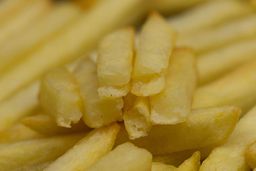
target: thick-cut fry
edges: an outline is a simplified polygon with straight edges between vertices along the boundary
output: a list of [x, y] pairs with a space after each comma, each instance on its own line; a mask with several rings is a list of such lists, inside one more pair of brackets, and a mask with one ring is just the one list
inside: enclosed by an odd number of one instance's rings
[[116, 137], [117, 134], [119, 130], [119, 126], [116, 124], [114, 124], [109, 126], [97, 129], [88, 134], [87, 136], [77, 143], [74, 147], [69, 150], [62, 156], [55, 161], [47, 167], [44, 171], [71, 171], [86, 170], [108, 152], [111, 150], [114, 144]]
[[77, 124], [73, 124], [71, 128], [67, 128], [58, 126], [53, 118], [45, 114], [36, 114], [38, 115], [34, 115], [26, 117], [23, 120], [22, 118], [22, 123], [33, 130], [40, 133], [44, 135], [53, 135], [70, 133], [79, 132], [86, 132], [90, 129], [81, 121]]
[[129, 92], [130, 88], [130, 82], [133, 62], [134, 40], [134, 32], [131, 28], [127, 29], [120, 30], [110, 34], [103, 39], [99, 46], [97, 62], [97, 73], [99, 84], [98, 93], [101, 98], [112, 98], [125, 96]]
[[193, 94], [196, 87], [197, 78], [196, 77], [196, 62], [194, 58], [193, 52], [189, 49], [182, 48], [180, 49], [175, 49], [172, 56], [169, 68], [167, 69], [166, 80], [166, 87], [160, 94], [150, 97], [151, 111], [151, 120], [153, 124], [167, 125], [168, 124], [175, 124], [186, 121], [186, 119], [191, 110]]
[[177, 171], [198, 171], [200, 166], [200, 152], [198, 151], [194, 153], [191, 157], [186, 160], [178, 167]]
[[123, 100], [121, 97], [117, 98], [100, 98], [97, 91], [98, 83], [96, 70], [96, 66], [90, 59], [86, 59], [75, 69], [74, 73], [78, 82], [80, 86], [80, 92], [83, 102], [84, 111], [83, 118], [84, 122], [90, 127], [95, 128], [97, 128], [122, 119], [122, 114]]
[[54, 35], [58, 34], [73, 21], [77, 18], [79, 12], [78, 8], [70, 4], [66, 3], [57, 6], [50, 12], [40, 20], [34, 24], [31, 28], [27, 29], [21, 33], [7, 41], [0, 47], [0, 73], [8, 69], [19, 62], [21, 62], [24, 57], [28, 54], [38, 49], [42, 44], [51, 39]]
[[200, 53], [215, 49], [234, 42], [243, 40], [251, 38], [251, 37], [256, 35], [256, 15], [251, 15], [244, 18], [236, 20], [236, 21], [228, 23], [227, 24], [216, 27], [209, 30], [202, 31], [196, 34], [181, 39], [177, 42], [178, 46], [187, 46], [192, 48], [198, 53]]
[[112, 151], [107, 154], [98, 161], [87, 170], [90, 171], [136, 171], [134, 170], [143, 171], [148, 171], [151, 169], [152, 157], [152, 156], [147, 150], [139, 148], [128, 142], [129, 143], [125, 143], [118, 146]]
[[256, 142], [255, 142], [251, 144], [247, 147], [247, 148], [245, 152], [245, 158], [246, 162], [250, 167], [251, 168], [256, 168]]
[[152, 167], [151, 171], [176, 171], [177, 169], [175, 166], [169, 165], [159, 162], [152, 162]]
[[76, 143], [82, 136], [80, 135], [70, 135], [68, 136], [63, 136], [47, 138], [31, 140], [8, 144], [1, 144], [0, 147], [0, 171], [7, 171], [17, 169], [26, 166], [38, 164], [53, 160], [60, 156], [61, 155], [68, 149]]
[[68, 62], [75, 59], [88, 52], [91, 48], [95, 46], [98, 40], [107, 33], [118, 27], [124, 23], [124, 18], [128, 19], [130, 14], [133, 13], [133, 9], [141, 5], [144, 0], [109, 0], [107, 1], [103, 1], [93, 8], [89, 10], [81, 16], [80, 20], [75, 23], [71, 27], [51, 41], [44, 45], [39, 50], [32, 54], [25, 60], [20, 64], [7, 73], [1, 76], [0, 81], [0, 101], [5, 98], [6, 98], [12, 93], [16, 92], [20, 87], [28, 85], [32, 81], [40, 77], [44, 73], [50, 69], [54, 67]]
[[136, 97], [131, 94], [128, 94], [125, 98], [124, 100], [125, 104], [123, 111], [123, 116], [124, 124], [130, 139], [134, 139], [142, 137], [147, 136], [151, 128], [150, 113], [149, 103], [147, 98], [143, 97]]
[[30, 86], [23, 89], [18, 93], [12, 96], [6, 100], [0, 103], [0, 132], [1, 132], [9, 128], [17, 122], [18, 120], [27, 115], [34, 109], [35, 109], [38, 103], [37, 96], [39, 88], [39, 86], [38, 81]]
[[232, 44], [221, 49], [218, 49], [209, 53], [199, 56], [198, 63], [197, 63], [199, 75], [199, 83], [204, 84], [214, 80], [221, 76], [221, 75], [231, 71], [232, 70], [242, 64], [256, 58], [256, 39], [251, 39], [253, 40], [248, 40]]
[[243, 171], [248, 170], [248, 166], [245, 161], [245, 156], [244, 154], [247, 146], [256, 141], [256, 133], [255, 135], [256, 129], [255, 125], [256, 119], [256, 107], [253, 108], [253, 109], [240, 119], [234, 131], [229, 138], [225, 144], [220, 146], [220, 147], [215, 148], [208, 157], [203, 163], [199, 171], [235, 171], [239, 170]]
[[68, 71], [65, 67], [61, 68], [57, 68], [48, 73], [46, 76], [44, 76], [41, 82], [39, 99], [41, 105], [46, 112], [54, 117], [56, 122], [59, 126], [71, 128], [71, 124], [78, 122], [82, 116], [82, 101], [79, 90], [79, 86], [73, 74]]
[[256, 85], [255, 87], [256, 81], [256, 59], [248, 64], [243, 65], [231, 73], [224, 76], [217, 80], [198, 89], [195, 94], [193, 102], [193, 108], [211, 107], [215, 106], [228, 105], [234, 105], [242, 108], [242, 111], [245, 112], [251, 108], [256, 102]]
[[[230, 134], [234, 128], [239, 118], [240, 110], [235, 107], [221, 107], [217, 108], [212, 108], [195, 110], [188, 116], [187, 122], [174, 125], [159, 125], [152, 127], [151, 131], [150, 131], [148, 136], [134, 140], [133, 142], [140, 147], [146, 148], [155, 155], [169, 154], [175, 152], [212, 146], [218, 145], [224, 142]], [[128, 139], [124, 132], [121, 132], [118, 139], [118, 144]]]
[[180, 33], [179, 37], [185, 37], [190, 34], [192, 35], [192, 34], [211, 27], [213, 26], [224, 22], [235, 18], [241, 16], [245, 15], [251, 12], [252, 11], [248, 4], [244, 3], [246, 2], [234, 1], [212, 0], [190, 10], [179, 16], [170, 19], [170, 24]]
[[20, 32], [27, 27], [28, 27], [28, 25], [34, 22], [38, 19], [44, 15], [45, 15], [49, 8], [50, 4], [51, 3], [47, 0], [34, 0], [36, 1], [31, 1], [32, 3], [30, 4], [20, 12], [17, 15], [17, 16], [5, 24], [1, 27], [0, 28], [0, 44], [3, 44], [10, 36], [14, 36], [18, 33]]
[[169, 65], [169, 59], [173, 49], [175, 38], [174, 31], [170, 27], [158, 14], [154, 13], [149, 18], [145, 25], [143, 27], [139, 37], [139, 42], [136, 56], [134, 65], [133, 76], [133, 82], [131, 92], [138, 96], [147, 96], [154, 95], [161, 92], [165, 86], [165, 72]]

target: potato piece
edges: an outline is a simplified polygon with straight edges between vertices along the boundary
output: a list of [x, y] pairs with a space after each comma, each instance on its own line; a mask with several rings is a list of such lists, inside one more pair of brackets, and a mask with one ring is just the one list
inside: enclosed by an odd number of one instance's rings
[[199, 88], [196, 92], [194, 96], [193, 104], [193, 108], [211, 107], [215, 106], [228, 105], [234, 105], [242, 108], [242, 111], [245, 112], [255, 105], [256, 101], [256, 86], [254, 86], [256, 83], [256, 60], [255, 60], [243, 65], [232, 72], [226, 75], [211, 83]]
[[127, 131], [130, 139], [134, 139], [142, 137], [147, 136], [151, 128], [150, 113], [149, 103], [147, 98], [143, 97], [136, 97], [131, 94], [127, 94], [129, 95], [124, 98], [125, 105], [123, 111], [123, 117], [125, 128]]
[[106, 36], [101, 42], [99, 46], [98, 52], [97, 65], [97, 73], [99, 84], [98, 93], [101, 98], [112, 98], [121, 97], [127, 95], [130, 89], [129, 85], [131, 77], [132, 68], [134, 45], [134, 32], [130, 27], [129, 29], [125, 29], [114, 32]]
[[[248, 4], [243, 2], [237, 1], [231, 1], [216, 0], [212, 1], [209, 1], [201, 4], [197, 6], [196, 7], [186, 11], [180, 15], [170, 18], [170, 23], [178, 32], [180, 37], [186, 37], [187, 35], [191, 35], [193, 34], [209, 28], [218, 24], [225, 23], [225, 22], [238, 17], [243, 16], [247, 14], [252, 12], [252, 10]], [[186, 2], [186, 4], [188, 3], [190, 2]]]
[[[213, 108], [194, 110], [188, 117], [187, 122], [182, 123], [174, 125], [159, 125], [152, 127], [151, 131], [147, 137], [143, 137], [132, 141], [136, 145], [148, 149], [152, 154], [157, 155], [169, 154], [175, 152], [206, 147], [218, 145], [224, 142], [230, 134], [235, 126], [239, 118], [240, 109], [233, 107], [217, 107]], [[125, 131], [122, 131], [119, 135], [117, 145], [128, 140], [127, 135], [125, 135]]]
[[226, 45], [231, 44], [231, 43], [243, 40], [250, 39], [251, 37], [256, 35], [256, 15], [253, 14], [226, 24], [207, 30], [203, 31], [200, 32], [191, 36], [186, 37], [177, 41], [178, 46], [186, 46], [190, 47], [195, 50], [196, 53], [201, 53], [219, 48]]
[[46, 112], [55, 118], [56, 123], [60, 126], [70, 128], [72, 123], [78, 123], [78, 122], [82, 116], [82, 102], [79, 90], [79, 86], [73, 74], [69, 72], [66, 68], [62, 67], [63, 68], [57, 68], [53, 70], [44, 76], [41, 82], [39, 99], [41, 105]]
[[174, 45], [175, 37], [174, 31], [170, 27], [164, 20], [162, 17], [155, 13], [153, 13], [149, 18], [142, 28], [142, 30], [139, 36], [139, 42], [136, 56], [134, 64], [133, 76], [133, 80], [131, 92], [135, 95], [140, 96], [149, 96], [154, 95], [160, 93], [164, 89], [165, 85], [165, 72], [169, 65], [169, 61], [172, 51]]
[[186, 160], [178, 167], [177, 171], [198, 171], [200, 166], [200, 152], [198, 151], [194, 153], [191, 157]]
[[57, 6], [40, 20], [33, 24], [33, 27], [29, 28], [6, 41], [0, 48], [0, 61], [1, 59], [0, 68], [0, 73], [5, 71], [15, 66], [14, 64], [21, 62], [23, 58], [25, 58], [28, 54], [33, 52], [39, 48], [42, 44], [48, 41], [58, 34], [62, 32], [64, 28], [71, 24], [78, 16], [80, 14], [78, 8], [74, 6], [69, 3], [64, 3]]
[[147, 150], [139, 148], [128, 142], [127, 142], [116, 147], [115, 149], [104, 156], [87, 170], [90, 171], [136, 171], [134, 170], [143, 171], [148, 171], [151, 169], [152, 157], [152, 156]]
[[200, 84], [204, 84], [214, 80], [226, 73], [231, 71], [235, 68], [251, 60], [256, 58], [255, 53], [256, 55], [256, 40], [255, 38], [253, 39], [247, 40], [235, 43], [233, 43], [230, 45], [214, 51], [204, 54], [200, 56], [197, 63], [199, 75], [199, 80]]
[[252, 168], [256, 168], [256, 144], [255, 142], [251, 144], [246, 148], [245, 154], [245, 158], [246, 162], [250, 167], [250, 168], [254, 169]]
[[42, 113], [43, 114], [38, 114], [30, 116], [25, 117], [21, 122], [26, 126], [44, 135], [53, 135], [70, 133], [81, 132], [85, 132], [89, 131], [89, 129], [85, 124], [80, 121], [79, 123], [75, 124], [73, 124], [71, 128], [67, 128], [58, 126], [55, 121], [54, 119], [47, 115]]
[[43, 74], [52, 68], [56, 67], [69, 62], [79, 57], [84, 54], [89, 52], [97, 43], [100, 38], [114, 29], [127, 22], [125, 19], [129, 20], [129, 15], [134, 12], [134, 9], [138, 7], [143, 7], [141, 3], [145, 0], [110, 0], [106, 1], [103, 1], [96, 6], [92, 8], [85, 13], [81, 17], [78, 21], [74, 23], [67, 29], [63, 33], [59, 35], [49, 42], [45, 44], [39, 49], [35, 52], [28, 56], [26, 60], [25, 60], [10, 71], [0, 77], [0, 101], [14, 93], [21, 87], [27, 86], [31, 82], [39, 78]]
[[46, 168], [44, 171], [69, 171], [86, 170], [108, 152], [111, 150], [114, 144], [116, 137], [117, 134], [119, 130], [119, 126], [116, 124], [114, 124], [109, 126], [97, 129], [88, 134], [87, 136], [77, 143], [74, 147], [67, 151], [64, 155], [60, 157]]
[[39, 86], [38, 82], [36, 82], [30, 86], [23, 89], [19, 92], [6, 100], [0, 103], [0, 132], [2, 132], [13, 126], [18, 120], [27, 115], [30, 114], [31, 111], [37, 107], [38, 103], [37, 95], [38, 95]]
[[80, 135], [67, 135], [69, 136], [64, 136], [54, 137], [39, 139], [23, 141], [9, 144], [1, 144], [0, 147], [0, 170], [3, 171], [12, 170], [20, 168], [26, 166], [38, 164], [54, 160], [64, 153], [64, 152], [76, 143], [82, 136]]
[[78, 82], [80, 86], [80, 92], [82, 97], [84, 110], [83, 118], [84, 122], [90, 127], [95, 128], [97, 128], [122, 119], [122, 114], [123, 100], [121, 97], [117, 98], [103, 98], [105, 99], [100, 98], [97, 91], [98, 83], [97, 77], [96, 74], [96, 66], [90, 59], [86, 59], [75, 69], [74, 73]]
[[159, 162], [152, 162], [152, 167], [151, 171], [176, 171], [177, 169], [175, 166], [169, 165]]
[[241, 171], [245, 170], [249, 170], [247, 165], [245, 161], [245, 156], [244, 154], [247, 146], [256, 141], [256, 133], [255, 135], [256, 129], [255, 125], [256, 119], [256, 107], [253, 108], [253, 109], [241, 118], [232, 134], [231, 135], [228, 139], [226, 143], [214, 149], [208, 157], [203, 163], [200, 169], [200, 171], [230, 171], [241, 170]]
[[34, 165], [21, 167], [17, 169], [12, 170], [15, 171], [42, 171], [52, 162], [50, 161], [51, 162], [42, 163]]
[[160, 94], [150, 97], [151, 111], [151, 120], [153, 124], [165, 125], [176, 124], [181, 122], [185, 122], [188, 115], [191, 111], [192, 101], [194, 91], [196, 87], [196, 80], [197, 82], [196, 73], [196, 62], [194, 58], [193, 52], [189, 49], [182, 48], [180, 49], [175, 49], [172, 56], [169, 68], [167, 69], [166, 82], [166, 87]]

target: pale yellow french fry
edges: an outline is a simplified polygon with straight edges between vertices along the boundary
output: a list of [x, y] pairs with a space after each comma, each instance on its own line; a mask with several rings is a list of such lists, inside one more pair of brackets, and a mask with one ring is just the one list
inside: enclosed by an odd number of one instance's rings
[[170, 165], [164, 163], [158, 162], [152, 162], [152, 166], [151, 171], [175, 171], [178, 169], [174, 166]]
[[121, 97], [115, 98], [100, 98], [97, 91], [98, 83], [96, 70], [96, 64], [89, 59], [85, 59], [75, 70], [74, 73], [77, 80], [79, 84], [81, 97], [82, 97], [83, 105], [83, 112], [84, 110], [83, 118], [84, 122], [90, 127], [95, 128], [97, 128], [122, 119], [122, 114], [123, 100]]
[[200, 166], [200, 152], [198, 151], [194, 153], [191, 157], [186, 160], [178, 167], [177, 171], [198, 171]]
[[17, 169], [26, 166], [38, 164], [43, 163], [54, 160], [64, 153], [64, 152], [75, 144], [82, 136], [80, 135], [70, 135], [66, 136], [59, 136], [47, 138], [43, 138], [32, 140], [23, 141], [14, 143], [6, 144], [1, 144], [0, 147], [0, 171], [7, 171]]
[[237, 106], [241, 108], [243, 112], [245, 112], [255, 105], [256, 101], [256, 87], [254, 86], [256, 83], [256, 60], [252, 61], [247, 64], [243, 65], [232, 72], [220, 78], [215, 81], [205, 85], [205, 86], [199, 88], [195, 93], [193, 101], [193, 108], [198, 108], [218, 106], [225, 105], [233, 105]]
[[[188, 116], [187, 122], [174, 125], [161, 125], [153, 126], [147, 137], [144, 137], [131, 141], [140, 147], [147, 149], [155, 155], [159, 155], [168, 154], [175, 152], [206, 147], [218, 145], [222, 143], [226, 140], [233, 130], [239, 118], [240, 110], [236, 107], [218, 107], [216, 108], [211, 108], [195, 110]], [[124, 130], [119, 135], [117, 143], [118, 144], [128, 140], [128, 138]]]
[[169, 61], [173, 48], [175, 40], [175, 33], [164, 19], [154, 12], [149, 18], [142, 28], [142, 30], [139, 36], [139, 41], [136, 55], [134, 63], [133, 80], [131, 92], [138, 96], [147, 96], [154, 95], [160, 93], [164, 89], [165, 85], [165, 72], [169, 65]]
[[188, 115], [191, 111], [192, 101], [194, 91], [196, 87], [197, 78], [196, 67], [196, 63], [193, 52], [189, 49], [183, 48], [175, 49], [171, 58], [169, 68], [167, 69], [166, 80], [166, 86], [164, 90], [159, 94], [150, 97], [151, 113], [151, 120], [153, 124], [167, 125], [180, 123], [181, 122], [185, 122]]
[[57, 125], [64, 127], [70, 128], [71, 124], [79, 122], [82, 116], [82, 99], [80, 95], [79, 86], [78, 82], [76, 80], [75, 76], [64, 67], [60, 67], [53, 70], [44, 76], [42, 80], [40, 85], [40, 89], [39, 100], [41, 105], [46, 112], [55, 118]]
[[96, 162], [103, 156], [107, 154], [112, 148], [114, 144], [116, 137], [117, 134], [119, 130], [119, 126], [116, 124], [114, 124], [109, 126], [97, 129], [88, 134], [87, 136], [80, 141], [73, 147], [47, 167], [44, 171], [71, 171], [86, 170]]
[[48, 165], [52, 162], [50, 161], [51, 162], [47, 162], [33, 165], [21, 167], [17, 169], [12, 170], [14, 171], [42, 171], [48, 166], [50, 166]]
[[39, 114], [28, 116], [22, 119], [21, 121], [24, 125], [41, 134], [46, 135], [54, 135], [71, 133], [80, 132], [88, 132], [89, 130], [89, 129], [85, 124], [80, 121], [79, 123], [75, 124], [73, 124], [71, 128], [67, 128], [58, 126], [53, 118], [50, 117], [50, 116], [43, 113], [41, 114]]
[[127, 142], [116, 147], [115, 149], [104, 156], [88, 169], [88, 171], [110, 171], [108, 170], [115, 171], [136, 171], [134, 170], [143, 171], [148, 171], [151, 169], [152, 157], [151, 153], [144, 149], [136, 147], [136, 146], [128, 142]]
[[128, 94], [124, 99], [124, 103], [125, 105], [123, 111], [123, 116], [124, 124], [130, 139], [134, 139], [142, 137], [147, 136], [151, 128], [150, 114], [150, 110], [149, 103], [148, 99], [144, 97], [136, 97], [131, 94]]
[[251, 144], [246, 148], [245, 154], [245, 158], [246, 162], [250, 167], [250, 168], [254, 169], [252, 168], [256, 168], [256, 144], [255, 142]]
[[170, 23], [178, 32], [180, 37], [186, 37], [187, 35], [191, 35], [194, 33], [199, 32], [202, 30], [207, 29], [218, 24], [220, 24], [232, 19], [242, 16], [252, 12], [252, 10], [247, 3], [238, 1], [228, 1], [218, 0], [214, 0], [198, 5], [197, 7], [193, 8], [182, 14], [172, 18], [170, 18]]
[[190, 47], [196, 51], [198, 53], [202, 53], [207, 51], [216, 49], [223, 46], [239, 41], [251, 38], [251, 37], [256, 35], [256, 15], [254, 14], [253, 14], [223, 25], [207, 30], [198, 32], [198, 33], [179, 39], [178, 38], [177, 45], [180, 46], [186, 46]]
[[27, 115], [34, 109], [35, 109], [38, 104], [38, 102], [37, 95], [39, 90], [39, 86], [38, 81], [30, 86], [23, 89], [19, 92], [6, 100], [0, 103], [0, 132], [1, 132], [9, 128], [17, 122], [18, 120]]
[[33, 23], [41, 17], [46, 14], [46, 13], [49, 9], [50, 5], [50, 1], [46, 0], [34, 0], [25, 8], [17, 14], [17, 16], [7, 22], [7, 23], [0, 27], [0, 44], [2, 44], [9, 38], [16, 35], [16, 34], [20, 32], [24, 29], [28, 27], [29, 25]]
[[251, 60], [256, 58], [255, 53], [256, 55], [256, 39], [249, 39], [251, 40], [247, 40], [240, 42], [231, 44], [220, 49], [216, 49], [216, 50], [199, 56], [197, 64], [200, 84], [204, 84], [214, 80], [227, 73], [233, 70], [237, 67]]
[[245, 171], [249, 170], [248, 166], [246, 163], [244, 154], [247, 146], [256, 141], [256, 135], [255, 133], [256, 129], [255, 125], [256, 119], [256, 107], [254, 107], [254, 108], [241, 118], [232, 134], [231, 135], [228, 139], [226, 143], [214, 149], [208, 157], [202, 164], [200, 171], [233, 171], [238, 170]]
[[0, 73], [10, 68], [15, 66], [18, 62], [22, 62], [22, 59], [28, 54], [33, 52], [39, 48], [44, 43], [48, 41], [58, 34], [62, 32], [64, 28], [65, 28], [77, 19], [79, 14], [80, 14], [79, 9], [75, 6], [69, 3], [64, 3], [59, 5], [58, 5], [49, 12], [49, 14], [45, 15], [30, 28], [23, 31], [16, 36], [9, 39], [4, 42], [0, 48], [0, 61], [1, 59], [0, 68]]
[[97, 68], [97, 75], [99, 83], [98, 93], [101, 98], [113, 98], [126, 96], [130, 89], [130, 84], [134, 52], [134, 32], [131, 27], [125, 29], [119, 30], [115, 32], [111, 33], [104, 38], [101, 42], [98, 49]]

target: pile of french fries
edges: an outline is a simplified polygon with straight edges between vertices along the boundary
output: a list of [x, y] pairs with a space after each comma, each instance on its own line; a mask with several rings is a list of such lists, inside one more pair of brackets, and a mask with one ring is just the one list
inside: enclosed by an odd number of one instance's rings
[[0, 171], [210, 171], [256, 171], [256, 10], [255, 1], [229, 0], [121, 0], [84, 0], [62, 1], [40, 0], [2, 0], [0, 4]]

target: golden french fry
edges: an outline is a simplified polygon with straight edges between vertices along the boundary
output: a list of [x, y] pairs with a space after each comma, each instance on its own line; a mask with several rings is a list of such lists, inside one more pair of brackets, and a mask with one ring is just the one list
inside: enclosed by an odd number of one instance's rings
[[151, 111], [151, 120], [153, 124], [167, 125], [172, 124], [176, 124], [181, 122], [185, 122], [188, 115], [191, 111], [192, 100], [194, 91], [196, 87], [197, 78], [196, 67], [196, 63], [193, 52], [189, 49], [181, 48], [179, 49], [175, 49], [171, 58], [170, 66], [167, 70], [166, 79], [166, 88], [159, 94], [150, 97]]
[[78, 82], [80, 86], [80, 92], [83, 102], [83, 112], [84, 110], [83, 118], [84, 122], [90, 127], [95, 128], [97, 128], [122, 119], [122, 114], [123, 100], [121, 97], [117, 98], [103, 98], [105, 99], [100, 98], [97, 91], [98, 83], [95, 63], [93, 62], [89, 59], [86, 59], [75, 69], [74, 73]]
[[72, 123], [76, 123], [81, 119], [82, 115], [82, 100], [80, 95], [78, 83], [72, 73], [71, 73], [64, 67], [60, 67], [62, 68], [57, 68], [53, 70], [44, 76], [41, 82], [39, 100], [41, 105], [46, 112], [54, 117], [57, 125], [64, 127], [70, 128]]
[[250, 167], [250, 168], [254, 169], [252, 168], [256, 168], [256, 144], [255, 142], [251, 144], [246, 148], [245, 154], [245, 158], [246, 162]]
[[211, 83], [207, 84], [204, 86], [199, 88], [196, 92], [194, 96], [193, 104], [193, 108], [211, 107], [215, 106], [228, 105], [233, 105], [237, 106], [241, 108], [243, 112], [245, 112], [255, 105], [256, 101], [256, 87], [254, 86], [256, 83], [256, 60], [252, 61], [247, 64], [243, 65], [232, 72]]
[[243, 16], [247, 14], [252, 12], [252, 10], [247, 3], [238, 1], [231, 1], [216, 0], [212, 1], [209, 1], [189, 10], [183, 14], [180, 15], [172, 18], [170, 18], [170, 23], [180, 34], [180, 38], [188, 36], [186, 35], [191, 35], [200, 31], [203, 30], [207, 29], [218, 24], [220, 24], [237, 17]]
[[[187, 122], [174, 125], [161, 125], [153, 126], [148, 136], [144, 137], [131, 141], [140, 147], [146, 148], [155, 155], [159, 155], [168, 154], [175, 152], [206, 147], [218, 145], [224, 142], [231, 133], [235, 126], [239, 118], [240, 109], [233, 107], [217, 107], [215, 108], [211, 108], [195, 110], [188, 116]], [[128, 140], [126, 132], [122, 130], [119, 135], [117, 145]]]
[[126, 96], [130, 89], [130, 84], [133, 61], [134, 41], [134, 32], [130, 27], [129, 29], [125, 29], [114, 32], [106, 36], [101, 42], [98, 49], [97, 68], [97, 73], [99, 84], [98, 93], [101, 98], [113, 98]]
[[34, 165], [54, 160], [64, 153], [64, 152], [76, 143], [82, 136], [83, 135], [69, 135], [67, 136], [59, 136], [47, 138], [43, 138], [32, 140], [23, 141], [9, 144], [1, 144], [0, 147], [0, 171], [14, 170], [15, 169], [21, 168], [25, 166]]
[[149, 18], [142, 28], [139, 38], [139, 42], [136, 57], [134, 62], [133, 79], [132, 87], [131, 92], [138, 96], [147, 96], [154, 95], [161, 92], [165, 86], [165, 72], [169, 65], [169, 59], [174, 45], [175, 37], [174, 31], [170, 27], [167, 22], [165, 22], [163, 18], [154, 12]]
[[177, 169], [175, 166], [169, 165], [159, 162], [152, 162], [152, 167], [151, 171], [176, 171]]
[[112, 148], [114, 144], [116, 137], [117, 134], [119, 130], [119, 126], [116, 124], [114, 124], [109, 126], [97, 129], [88, 134], [87, 136], [77, 143], [74, 147], [67, 151], [64, 155], [60, 157], [47, 167], [44, 171], [69, 171], [86, 170], [96, 162], [103, 156], [109, 152]]
[[128, 94], [124, 99], [125, 105], [123, 111], [123, 117], [125, 128], [126, 129], [130, 139], [134, 139], [142, 137], [147, 136], [151, 128], [150, 113], [149, 103], [147, 98], [143, 97], [136, 97], [131, 94]]
[[151, 153], [144, 149], [139, 148], [128, 142], [127, 142], [116, 147], [115, 149], [104, 156], [88, 169], [88, 171], [110, 171], [108, 170], [115, 171], [136, 171], [134, 170], [143, 171], [148, 171], [151, 169], [152, 157]]
[[208, 53], [199, 56], [197, 64], [199, 76], [199, 80], [200, 84], [204, 84], [214, 80], [226, 73], [231, 71], [235, 68], [255, 58], [256, 50], [256, 39], [249, 39], [251, 40], [247, 40], [232, 44]]
[[226, 171], [245, 170], [249, 170], [248, 166], [245, 161], [245, 156], [244, 154], [247, 146], [256, 141], [256, 133], [255, 135], [256, 129], [255, 125], [256, 119], [256, 107], [253, 108], [253, 109], [241, 118], [236, 127], [231, 135], [228, 139], [226, 143], [214, 149], [208, 157], [203, 163], [200, 169], [200, 171], [221, 171], [225, 170]]
[[239, 41], [244, 40], [252, 38], [251, 37], [256, 35], [256, 15], [253, 14], [226, 24], [207, 30], [182, 38], [177, 41], [178, 46], [186, 46], [190, 47], [196, 51], [194, 52], [201, 53], [216, 49], [223, 46]]
[[27, 54], [31, 53], [38, 49], [44, 43], [48, 41], [52, 38], [59, 33], [76, 19], [80, 13], [77, 7], [69, 3], [65, 3], [57, 6], [50, 11], [49, 14], [45, 15], [30, 28], [26, 30], [14, 37], [6, 41], [0, 48], [0, 61], [1, 59], [0, 68], [0, 73], [1, 73], [15, 66], [14, 64], [21, 62], [23, 58], [25, 58]]
[[198, 171], [200, 166], [200, 152], [198, 151], [194, 153], [191, 157], [186, 160], [178, 167], [177, 171]]

